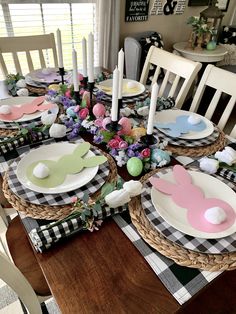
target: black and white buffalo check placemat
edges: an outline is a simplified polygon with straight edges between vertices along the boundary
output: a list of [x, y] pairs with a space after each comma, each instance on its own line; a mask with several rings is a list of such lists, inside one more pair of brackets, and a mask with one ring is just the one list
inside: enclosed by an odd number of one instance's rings
[[201, 139], [191, 140], [183, 139], [175, 137], [177, 138], [175, 138], [167, 135], [163, 133], [159, 130], [155, 128], [154, 129], [154, 134], [157, 135], [160, 140], [165, 141], [172, 145], [190, 147], [199, 147], [207, 145], [209, 145], [215, 142], [219, 136], [219, 131], [217, 127], [215, 126], [212, 134], [206, 137]]
[[15, 123], [17, 122], [10, 122], [0, 121], [0, 128], [11, 129], [18, 129], [18, 125], [19, 126], [22, 128], [26, 127], [33, 123], [34, 123], [36, 127], [37, 126], [41, 124], [42, 124], [41, 119], [41, 117], [35, 119], [33, 119], [29, 121], [19, 122]]
[[[187, 235], [180, 231], [176, 229], [169, 224], [163, 219], [155, 208], [152, 202], [151, 197], [151, 192], [152, 186], [149, 180], [144, 184], [143, 189], [144, 189], [141, 196], [141, 201], [143, 209], [149, 221], [150, 221], [157, 231], [164, 235], [167, 239], [187, 249], [199, 252], [210, 254], [219, 254], [231, 252], [236, 252], [236, 233], [223, 238], [217, 239], [208, 239], [198, 238]], [[236, 190], [236, 186], [232, 183], [220, 176], [215, 176], [219, 179], [226, 184], [231, 188]], [[172, 171], [172, 167], [161, 170], [154, 176], [158, 177], [168, 173]]]
[[175, 263], [171, 260], [167, 258], [159, 253], [145, 242], [139, 235], [131, 221], [128, 212], [113, 217], [114, 220], [126, 235], [132, 242], [148, 263], [152, 269], [164, 285], [169, 291], [176, 300], [181, 304], [185, 303], [187, 301], [211, 281], [222, 273], [220, 272], [210, 272], [181, 266]]
[[[142, 101], [149, 97], [149, 92], [150, 91], [146, 90], [141, 94], [136, 96], [128, 97], [123, 97], [122, 99], [122, 103], [125, 104], [135, 104], [137, 100], [138, 101]], [[112, 102], [112, 96], [106, 95], [108, 94], [103, 94], [101, 98], [102, 101], [107, 102]], [[93, 92], [95, 96], [96, 96], [99, 91], [100, 93], [100, 90], [96, 88], [95, 88]]]
[[[72, 203], [71, 198], [75, 196], [82, 198], [85, 191], [89, 194], [95, 193], [106, 181], [107, 176], [108, 176], [110, 171], [109, 169], [109, 165], [108, 161], [103, 164], [99, 166], [99, 170], [95, 176], [90, 182], [83, 186], [73, 191], [63, 193], [55, 194], [46, 194], [35, 192], [23, 186], [19, 181], [16, 174], [17, 170], [17, 166], [20, 160], [25, 154], [24, 154], [19, 157], [13, 161], [13, 163], [9, 166], [8, 177], [8, 182], [9, 186], [13, 193], [17, 195], [21, 198], [31, 203], [38, 205], [64, 205]], [[91, 148], [91, 151], [97, 155], [101, 155], [101, 153], [98, 149]]]

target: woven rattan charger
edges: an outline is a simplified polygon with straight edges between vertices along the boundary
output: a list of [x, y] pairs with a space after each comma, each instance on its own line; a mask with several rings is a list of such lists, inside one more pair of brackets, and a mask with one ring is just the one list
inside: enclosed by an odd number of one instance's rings
[[[194, 268], [198, 268], [203, 269], [209, 271], [215, 271], [232, 270], [236, 268], [236, 252], [232, 253], [218, 254], [210, 254], [195, 252], [184, 248], [184, 247], [176, 245], [176, 244], [166, 239], [162, 234], [157, 231], [147, 218], [142, 207], [141, 201], [141, 197], [140, 196], [132, 198], [129, 204], [129, 210], [132, 221], [137, 230], [145, 241], [160, 253], [165, 256], [171, 259], [176, 263], [183, 266]], [[141, 178], [142, 183], [146, 182], [150, 177], [159, 171], [156, 169]]]
[[[73, 210], [73, 204], [56, 206], [42, 205], [36, 205], [26, 201], [22, 199], [13, 193], [10, 189], [8, 183], [8, 171], [4, 174], [2, 189], [7, 200], [17, 211], [22, 212], [26, 216], [38, 219], [57, 220], [62, 219], [69, 215]], [[101, 152], [106, 156], [108, 160], [110, 171], [108, 176], [106, 182], [113, 182], [117, 180], [117, 170], [116, 165], [113, 159], [108, 153]], [[92, 195], [91, 194], [91, 199], [95, 199], [98, 194], [99, 196], [100, 190], [99, 190]]]
[[187, 156], [192, 157], [198, 157], [210, 155], [214, 153], [219, 150], [223, 149], [224, 148], [226, 143], [225, 135], [219, 128], [219, 136], [216, 141], [211, 144], [203, 146], [197, 147], [189, 147], [179, 146], [168, 144], [165, 149], [172, 152], [174, 154]]

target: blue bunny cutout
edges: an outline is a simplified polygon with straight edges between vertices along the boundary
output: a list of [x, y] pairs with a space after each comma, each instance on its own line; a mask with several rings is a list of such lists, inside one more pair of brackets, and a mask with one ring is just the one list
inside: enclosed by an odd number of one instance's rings
[[166, 129], [170, 129], [166, 131], [168, 135], [174, 137], [178, 137], [182, 134], [185, 134], [191, 131], [199, 132], [205, 129], [207, 127], [206, 126], [205, 122], [201, 120], [200, 122], [194, 125], [189, 123], [188, 121], [189, 115], [182, 115], [184, 116], [179, 116], [177, 117], [175, 122], [167, 123], [156, 123], [153, 125], [157, 128]]

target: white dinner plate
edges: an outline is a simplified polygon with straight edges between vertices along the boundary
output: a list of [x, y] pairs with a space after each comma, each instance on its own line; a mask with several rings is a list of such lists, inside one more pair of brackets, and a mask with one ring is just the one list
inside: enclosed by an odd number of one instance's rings
[[[0, 101], [0, 106], [4, 105], [15, 106], [20, 106], [26, 103], [32, 102], [37, 97], [33, 97], [28, 96], [24, 97], [14, 97], [1, 100]], [[36, 119], [40, 117], [44, 111], [37, 111], [31, 114], [24, 114], [20, 119], [14, 120], [0, 119], [0, 121], [7, 122], [24, 122]], [[58, 107], [55, 103], [55, 108], [59, 108]]]
[[[163, 193], [159, 191], [152, 187], [151, 192], [151, 199], [154, 206], [157, 211], [162, 218], [169, 224], [178, 230], [186, 234], [194, 237], [210, 239], [215, 239], [225, 237], [230, 235], [236, 232], [236, 220], [232, 226], [225, 230], [220, 232], [214, 233], [200, 231], [196, 229], [190, 225], [187, 219], [187, 209], [179, 206], [172, 200], [171, 196]], [[236, 211], [236, 193], [229, 187], [224, 183], [216, 178], [209, 175], [208, 174], [195, 171], [188, 171], [192, 178], [193, 184], [201, 188], [204, 193], [206, 198], [216, 198], [222, 200], [226, 202]], [[173, 176], [173, 172], [172, 171], [168, 173], [161, 176], [160, 177], [168, 181], [175, 183]]]
[[[179, 116], [188, 115], [188, 116], [192, 115], [200, 117], [205, 124], [206, 124], [206, 128], [204, 130], [196, 132], [197, 131], [191, 131], [178, 137], [178, 138], [189, 139], [189, 140], [194, 139], [199, 139], [204, 138], [212, 134], [214, 130], [214, 127], [212, 122], [206, 118], [196, 113], [191, 112], [183, 110], [173, 110], [169, 109], [167, 110], [163, 110], [155, 114], [155, 123], [170, 123], [175, 122], [177, 117]], [[160, 131], [164, 133], [165, 134], [170, 136], [168, 133], [168, 129], [164, 129], [160, 128]]]
[[[125, 97], [131, 97], [136, 96], [143, 93], [145, 90], [145, 86], [139, 82], [138, 82], [134, 80], [127, 79], [123, 79], [123, 87], [122, 96]], [[101, 82], [100, 81], [98, 85], [95, 86], [99, 89], [108, 95], [112, 96], [112, 87], [113, 81], [112, 79], [108, 79]], [[136, 85], [134, 85], [135, 87], [133, 88], [129, 88], [127, 84], [129, 82]]]
[[[47, 75], [43, 74], [42, 69], [37, 69], [27, 74], [28, 77], [33, 81], [37, 83], [50, 84], [56, 83], [55, 84], [62, 82], [61, 81], [61, 77], [58, 71], [60, 70], [57, 68], [46, 68], [51, 72]], [[64, 79], [67, 80], [67, 76], [69, 74], [66, 72], [64, 76]]]
[[[18, 164], [16, 172], [17, 177], [20, 183], [29, 189], [40, 193], [49, 194], [55, 194], [67, 192], [74, 190], [81, 187], [85, 185], [93, 179], [97, 173], [99, 166], [94, 167], [90, 168], [85, 168], [80, 172], [76, 174], [71, 175], [67, 175], [65, 180], [62, 184], [52, 188], [46, 188], [35, 185], [28, 179], [26, 175], [26, 171], [29, 165], [36, 161], [45, 160], [45, 159], [57, 161], [63, 155], [72, 153], [78, 144], [75, 144], [63, 142], [64, 143], [56, 143], [49, 145], [42, 146], [36, 149], [31, 151], [26, 155], [22, 158]], [[95, 155], [91, 150], [83, 157], [91, 157]]]

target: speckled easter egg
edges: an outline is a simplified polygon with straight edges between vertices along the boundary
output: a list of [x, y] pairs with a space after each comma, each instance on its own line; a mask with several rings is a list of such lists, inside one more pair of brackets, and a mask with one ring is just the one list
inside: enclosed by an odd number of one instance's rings
[[135, 177], [136, 176], [140, 175], [143, 169], [143, 164], [141, 160], [137, 157], [133, 157], [129, 159], [127, 163], [127, 168], [128, 172], [130, 175]]
[[50, 90], [59, 91], [59, 87], [60, 88], [58, 84], [52, 84], [48, 86], [49, 91]]
[[74, 108], [76, 108], [76, 106], [72, 106], [70, 107], [66, 110], [66, 112], [67, 116], [71, 117], [74, 118], [72, 117], [77, 117], [77, 115], [74, 111]]
[[96, 118], [103, 117], [105, 114], [106, 110], [104, 105], [100, 103], [98, 103], [94, 105], [93, 109], [93, 113]]
[[86, 102], [86, 106], [89, 107], [90, 107], [90, 93], [88, 91], [84, 91], [83, 95], [82, 96], [82, 100], [85, 100]]
[[146, 134], [146, 129], [141, 127], [137, 127], [139, 128], [133, 128], [131, 131], [130, 136], [134, 137], [137, 141], [138, 139]]
[[122, 128], [119, 132], [119, 134], [123, 134], [128, 135], [131, 133], [132, 126], [129, 118], [125, 117], [122, 117], [119, 121], [118, 123], [122, 126]]
[[102, 123], [102, 127], [105, 129], [106, 129], [106, 125], [110, 123], [111, 123], [111, 118], [109, 117], [107, 117], [103, 119]]

